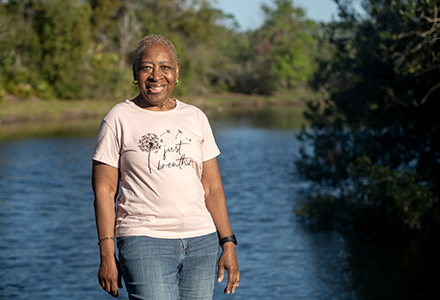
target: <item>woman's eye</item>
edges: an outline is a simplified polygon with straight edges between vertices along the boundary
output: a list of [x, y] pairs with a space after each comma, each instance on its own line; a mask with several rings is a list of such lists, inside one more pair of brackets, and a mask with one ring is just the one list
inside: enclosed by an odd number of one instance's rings
[[[153, 69], [155, 69], [151, 66], [143, 66], [139, 68], [140, 71], [149, 73], [153, 72]], [[163, 72], [168, 72], [173, 69], [171, 66], [160, 66], [160, 70]]]
[[152, 68], [149, 66], [144, 66], [140, 68], [140, 70], [145, 71], [151, 71]]

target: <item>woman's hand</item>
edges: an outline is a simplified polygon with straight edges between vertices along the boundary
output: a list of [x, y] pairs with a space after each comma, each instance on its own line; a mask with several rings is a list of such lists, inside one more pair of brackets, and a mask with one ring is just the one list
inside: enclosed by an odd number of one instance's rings
[[[215, 157], [203, 163], [202, 183], [205, 193], [205, 204], [212, 217], [218, 233], [219, 238], [220, 238], [232, 235], [231, 229], [223, 187], [217, 161]], [[231, 242], [228, 242], [223, 244], [222, 248], [223, 250], [218, 263], [218, 274], [217, 278], [218, 282], [223, 281], [225, 269], [228, 272], [227, 285], [224, 291], [225, 294], [234, 293], [239, 284], [240, 275], [235, 248], [235, 244]]]
[[99, 269], [98, 274], [99, 283], [105, 291], [107, 291], [110, 295], [114, 297], [118, 297], [118, 287], [122, 288], [121, 276], [121, 272], [119, 264], [115, 256], [114, 259], [108, 258], [110, 259], [102, 259]]
[[230, 292], [235, 293], [236, 288], [239, 286], [240, 275], [236, 253], [234, 244], [230, 242], [223, 244], [223, 250], [218, 263], [218, 270], [217, 281], [222, 283], [224, 276], [224, 270], [226, 270], [228, 274], [227, 281], [227, 285], [223, 292], [228, 295]]

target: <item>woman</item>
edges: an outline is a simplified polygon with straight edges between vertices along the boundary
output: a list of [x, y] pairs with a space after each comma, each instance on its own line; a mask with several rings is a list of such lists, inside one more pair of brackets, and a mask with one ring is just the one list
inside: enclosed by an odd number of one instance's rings
[[[158, 35], [150, 35], [143, 38], [136, 47], [133, 68], [134, 83], [139, 87], [139, 95], [112, 108], [102, 120], [93, 158], [92, 184], [95, 195], [95, 212], [101, 260], [98, 276], [101, 287], [113, 296], [117, 297], [122, 273], [130, 299], [212, 299], [219, 240], [222, 247], [222, 253], [218, 261], [217, 281], [222, 282], [225, 269], [229, 275], [224, 293], [234, 293], [238, 286], [240, 277], [235, 249], [236, 241], [231, 230], [223, 188], [216, 158], [219, 154], [207, 117], [198, 109], [170, 97], [178, 80], [180, 67], [174, 45], [167, 39]], [[119, 263], [115, 256], [114, 235], [116, 236], [119, 253]], [[118, 208], [115, 218], [115, 204], [120, 184], [122, 193], [117, 200]]]

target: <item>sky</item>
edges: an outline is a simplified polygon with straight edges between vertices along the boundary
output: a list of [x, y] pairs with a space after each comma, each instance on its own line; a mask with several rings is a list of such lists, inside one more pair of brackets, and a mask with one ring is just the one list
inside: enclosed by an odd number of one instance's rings
[[[261, 5], [266, 4], [271, 5], [274, 0], [211, 0], [213, 6], [220, 9], [226, 13], [233, 14], [236, 20], [239, 24], [241, 30], [254, 29], [258, 28], [262, 24], [263, 14], [261, 10]], [[333, 0], [293, 0], [294, 6], [299, 6], [305, 9], [307, 17], [313, 20], [327, 22], [337, 17], [337, 7]]]

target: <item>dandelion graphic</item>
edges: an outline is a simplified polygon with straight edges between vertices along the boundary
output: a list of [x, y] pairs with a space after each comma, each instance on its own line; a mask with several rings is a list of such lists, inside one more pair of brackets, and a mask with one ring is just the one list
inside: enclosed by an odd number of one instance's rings
[[176, 140], [179, 134], [183, 134], [184, 133], [180, 130], [179, 129], [177, 134], [176, 134], [175, 138]]
[[172, 132], [168, 129], [165, 130], [167, 131], [163, 133], [160, 135], [162, 138], [163, 135], [171, 133]]
[[149, 171], [151, 174], [150, 157], [151, 153], [153, 150], [156, 154], [161, 147], [162, 146], [158, 143], [164, 141], [158, 139], [160, 138], [155, 134], [151, 133], [150, 133], [147, 134], [142, 136], [142, 138], [138, 141], [138, 145], [141, 151], [147, 152], [148, 154], [148, 165]]

